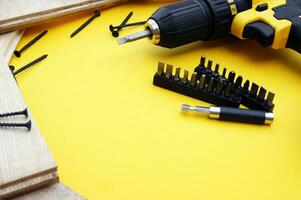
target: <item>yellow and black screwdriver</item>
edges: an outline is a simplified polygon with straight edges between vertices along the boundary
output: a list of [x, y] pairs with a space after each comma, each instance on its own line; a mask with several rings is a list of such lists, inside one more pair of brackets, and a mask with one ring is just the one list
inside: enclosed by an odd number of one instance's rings
[[169, 48], [174, 48], [197, 41], [206, 41], [220, 38], [230, 33], [241, 39], [248, 39], [255, 40], [265, 47], [270, 46], [275, 49], [289, 48], [301, 53], [301, 0], [184, 0], [179, 2], [170, 4], [160, 8], [149, 18], [145, 26], [145, 30], [117, 40], [119, 45], [129, 42], [144, 38], [148, 38], [156, 45]]

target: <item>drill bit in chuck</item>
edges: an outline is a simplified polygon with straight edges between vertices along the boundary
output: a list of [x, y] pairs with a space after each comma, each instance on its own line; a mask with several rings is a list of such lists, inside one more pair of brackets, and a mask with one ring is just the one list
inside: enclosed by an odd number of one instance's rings
[[149, 30], [143, 30], [145, 31], [138, 32], [127, 36], [123, 38], [118, 39], [118, 45], [121, 45], [126, 43], [131, 42], [145, 38], [148, 38], [152, 36], [152, 32]]

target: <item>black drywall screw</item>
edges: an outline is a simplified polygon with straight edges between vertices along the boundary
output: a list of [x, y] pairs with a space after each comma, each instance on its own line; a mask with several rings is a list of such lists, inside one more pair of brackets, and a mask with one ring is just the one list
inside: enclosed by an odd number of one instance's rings
[[122, 26], [112, 26], [112, 29], [119, 29], [119, 30], [126, 27], [131, 27], [140, 25], [144, 25], [147, 21], [138, 21], [140, 22], [129, 23]]
[[25, 50], [27, 49], [35, 43], [45, 35], [47, 34], [48, 30], [46, 30], [44, 31], [37, 36], [28, 43], [23, 47], [19, 50], [15, 50], [14, 53], [15, 56], [17, 57], [21, 57], [21, 53]]
[[28, 122], [22, 123], [0, 123], [0, 127], [14, 128], [19, 127], [23, 127], [28, 129], [29, 132], [31, 130], [31, 126], [32, 124], [30, 119]]
[[113, 37], [118, 37], [119, 35], [119, 31], [122, 27], [123, 26], [127, 23], [132, 16], [133, 15], [133, 11], [131, 11], [122, 22], [118, 27], [120, 28], [117, 28], [112, 25], [109, 26], [109, 28], [112, 33]]
[[70, 38], [74, 37], [76, 35], [82, 30], [96, 18], [100, 16], [101, 15], [100, 11], [96, 10], [94, 15], [91, 17], [77, 29], [70, 35]]
[[11, 65], [9, 66], [12, 71], [14, 76], [25, 70], [30, 67], [45, 59], [48, 55], [49, 54], [46, 54], [38, 58], [27, 64], [19, 69], [15, 71], [14, 72], [15, 67]]
[[0, 114], [0, 118], [14, 116], [20, 115], [24, 115], [24, 116], [28, 117], [28, 111], [26, 107], [24, 110], [15, 112], [8, 113], [4, 113]]

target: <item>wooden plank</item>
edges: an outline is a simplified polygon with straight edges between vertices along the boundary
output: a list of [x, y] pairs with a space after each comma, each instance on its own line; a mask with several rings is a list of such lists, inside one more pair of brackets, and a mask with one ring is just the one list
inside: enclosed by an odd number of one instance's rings
[[19, 197], [12, 200], [84, 200], [85, 198], [74, 192], [70, 189], [64, 185], [60, 183], [57, 183], [53, 185], [39, 190], [25, 195]]
[[[56, 164], [50, 153], [46, 144], [40, 133], [38, 128], [30, 113], [29, 114], [29, 118], [32, 122], [32, 127], [30, 131], [23, 129], [10, 129], [0, 128], [0, 199], [6, 197], [12, 196], [12, 195], [26, 192], [43, 185], [52, 183], [59, 178], [57, 178], [56, 168], [57, 168]], [[12, 74], [6, 63], [4, 58], [0, 58], [0, 63], [0, 112], [3, 113], [18, 111], [23, 110], [26, 106]], [[23, 115], [19, 117], [9, 118], [4, 118], [0, 119], [0, 122], [22, 122], [27, 121]]]
[[0, 33], [27, 27], [43, 23], [47, 21], [68, 15], [82, 12], [91, 10], [97, 8], [103, 9], [104, 8], [128, 1], [129, 0], [55, 0], [57, 1], [49, 0], [27, 0], [26, 3], [22, 0], [0, 0]]
[[[5, 183], [0, 186], [0, 199], [10, 199], [16, 197], [15, 200], [39, 200], [43, 199], [56, 200], [66, 199], [67, 200], [80, 200], [85, 199], [78, 194], [74, 192], [62, 184], [57, 183], [59, 180], [57, 172], [57, 168], [52, 168], [54, 169], [44, 171], [25, 177], [20, 178], [10, 182]], [[24, 31], [19, 29], [18, 31], [12, 32], [6, 34], [0, 35], [0, 58], [3, 58], [1, 62], [2, 64], [0, 70], [1, 71], [3, 67], [6, 68], [8, 67], [4, 64], [10, 63], [9, 62], [17, 45], [21, 38]], [[32, 163], [31, 166], [34, 167], [36, 163]], [[0, 149], [4, 148], [2, 145]], [[3, 173], [7, 173], [5, 170]]]

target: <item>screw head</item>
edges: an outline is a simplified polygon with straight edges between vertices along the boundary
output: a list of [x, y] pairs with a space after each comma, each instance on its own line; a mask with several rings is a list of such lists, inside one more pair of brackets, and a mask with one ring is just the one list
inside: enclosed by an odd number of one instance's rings
[[114, 26], [112, 25], [110, 25], [109, 28], [112, 33], [114, 30]]
[[31, 130], [32, 124], [31, 120], [30, 120], [24, 125], [27, 127], [28, 131], [30, 131]]
[[119, 32], [117, 31], [112, 31], [112, 36], [116, 38], [119, 37]]
[[19, 58], [20, 56], [21, 58], [21, 53], [19, 51], [15, 50], [14, 53], [15, 56]]
[[9, 65], [9, 67], [12, 73], [13, 71], [14, 73], [15, 67], [13, 65]]
[[98, 10], [95, 11], [95, 16], [98, 17], [100, 16], [100, 11]]
[[26, 107], [23, 111], [23, 113], [26, 117], [27, 119], [28, 117], [28, 109]]

